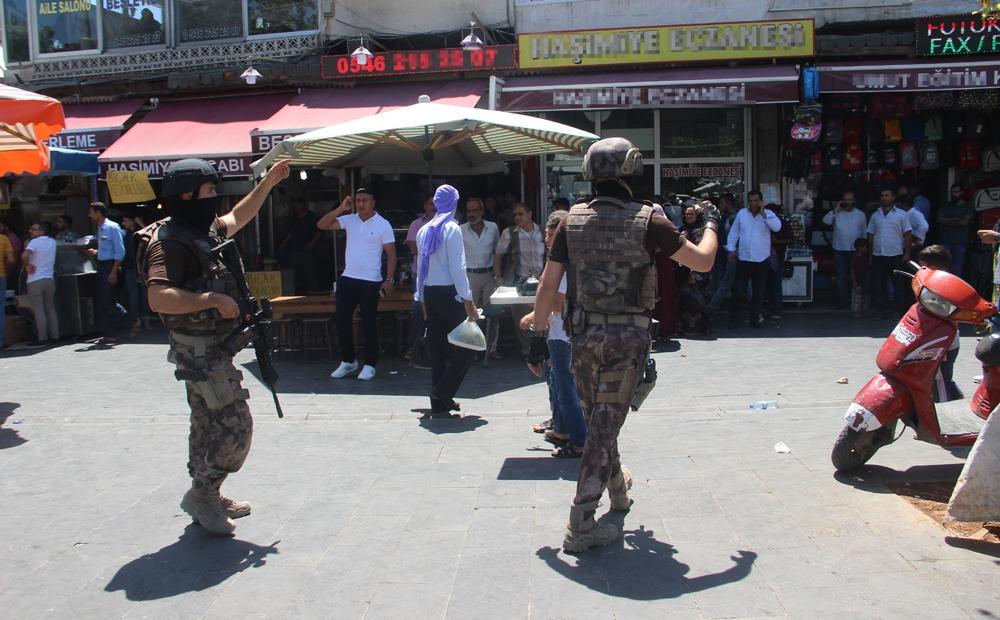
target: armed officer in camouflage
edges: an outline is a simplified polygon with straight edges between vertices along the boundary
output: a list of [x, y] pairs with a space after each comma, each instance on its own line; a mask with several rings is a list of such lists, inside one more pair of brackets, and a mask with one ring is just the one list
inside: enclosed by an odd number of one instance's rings
[[583, 159], [583, 177], [593, 182], [594, 200], [573, 206], [556, 233], [537, 294], [533, 330], [543, 332], [553, 311], [558, 286], [564, 273], [568, 273], [567, 318], [572, 328], [572, 369], [589, 430], [580, 465], [577, 487], [563, 544], [566, 552], [578, 552], [617, 540], [619, 530], [611, 524], [598, 524], [593, 516], [607, 486], [612, 511], [628, 512], [631, 502], [627, 493], [631, 485], [631, 474], [621, 466], [616, 440], [629, 408], [638, 389], [651, 389], [650, 382], [641, 387], [651, 346], [650, 313], [656, 300], [656, 277], [653, 254], [658, 250], [696, 271], [709, 272], [715, 259], [720, 214], [712, 205], [698, 211], [707, 231], [698, 246], [683, 238], [666, 217], [652, 214], [652, 205], [637, 202], [623, 177], [642, 174], [641, 152], [623, 138], [606, 138], [592, 145]]
[[241, 385], [242, 373], [233, 366], [232, 357], [248, 343], [239, 328], [236, 280], [217, 253], [210, 251], [253, 220], [271, 189], [289, 175], [286, 163], [276, 164], [247, 196], [225, 215], [217, 217], [220, 199], [215, 188], [222, 178], [210, 163], [199, 159], [187, 159], [173, 163], [165, 170], [162, 185], [162, 200], [170, 216], [135, 234], [137, 273], [142, 274], [148, 287], [148, 306], [159, 315], [169, 331], [169, 360], [176, 365], [175, 377], [184, 381], [191, 413], [188, 469], [193, 482], [181, 501], [181, 508], [212, 534], [229, 535], [236, 529], [232, 520], [250, 514], [250, 504], [222, 496], [220, 489], [227, 476], [240, 469], [250, 449], [253, 422], [247, 402], [249, 394]]

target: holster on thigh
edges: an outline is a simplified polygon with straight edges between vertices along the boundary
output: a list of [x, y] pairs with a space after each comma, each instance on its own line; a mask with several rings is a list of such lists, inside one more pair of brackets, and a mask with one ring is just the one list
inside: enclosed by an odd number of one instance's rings
[[202, 342], [188, 336], [182, 343], [172, 337], [168, 360], [176, 364], [175, 379], [187, 382], [193, 394], [202, 398], [208, 410], [220, 410], [238, 400], [249, 400], [249, 391], [240, 386], [244, 375], [229, 363], [216, 360], [210, 355], [211, 341], [208, 337]]
[[595, 397], [595, 404], [618, 404], [624, 407], [630, 403], [641, 376], [638, 362], [634, 359], [616, 364], [611, 368], [603, 368], [598, 371], [597, 378], [597, 393]]

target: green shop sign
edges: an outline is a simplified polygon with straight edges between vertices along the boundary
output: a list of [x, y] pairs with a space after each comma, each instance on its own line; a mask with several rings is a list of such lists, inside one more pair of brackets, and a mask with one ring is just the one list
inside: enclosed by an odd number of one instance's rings
[[970, 15], [959, 16], [924, 18], [916, 21], [916, 36], [915, 43], [917, 56], [936, 57], [966, 55], [1000, 55], [1000, 18], [980, 18]]

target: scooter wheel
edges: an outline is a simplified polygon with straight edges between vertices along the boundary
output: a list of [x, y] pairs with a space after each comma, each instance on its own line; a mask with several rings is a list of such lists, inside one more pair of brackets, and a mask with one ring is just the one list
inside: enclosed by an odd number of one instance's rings
[[839, 472], [856, 470], [861, 467], [871, 459], [879, 448], [892, 442], [895, 424], [872, 431], [857, 431], [845, 426], [836, 440], [831, 455], [832, 465]]

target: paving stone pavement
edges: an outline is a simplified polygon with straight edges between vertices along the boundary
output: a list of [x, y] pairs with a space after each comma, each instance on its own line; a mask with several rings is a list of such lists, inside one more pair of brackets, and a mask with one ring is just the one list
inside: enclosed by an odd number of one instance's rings
[[[245, 467], [224, 486], [229, 495], [253, 502], [253, 515], [239, 521], [234, 539], [209, 538], [177, 508], [186, 486], [186, 419], [182, 388], [172, 377], [161, 333], [105, 351], [74, 343], [50, 350], [0, 353], [0, 512], [5, 534], [0, 544], [0, 616], [7, 618], [822, 618], [988, 618], [1000, 615], [998, 545], [966, 545], [886, 489], [884, 481], [954, 478], [964, 456], [904, 438], [878, 453], [863, 476], [835, 480], [828, 456], [848, 401], [874, 370], [874, 354], [892, 323], [852, 322], [831, 314], [789, 314], [783, 324], [763, 330], [720, 330], [717, 339], [681, 340], [656, 353], [660, 381], [641, 412], [629, 417], [620, 441], [623, 460], [636, 476], [631, 513], [603, 517], [625, 529], [617, 544], [574, 557], [559, 550], [578, 461], [554, 459], [529, 425], [547, 416], [546, 389], [512, 359], [471, 371], [460, 395], [465, 418], [455, 421], [423, 421], [428, 373], [385, 359], [375, 381], [330, 380], [331, 359], [278, 359], [285, 419], [277, 420], [248, 351], [237, 359], [246, 367], [256, 421], [254, 445]], [[964, 336], [955, 378], [969, 394], [977, 369], [972, 332]], [[778, 400], [778, 409], [748, 410], [748, 401]], [[778, 440], [791, 447], [791, 455], [774, 452]]]

